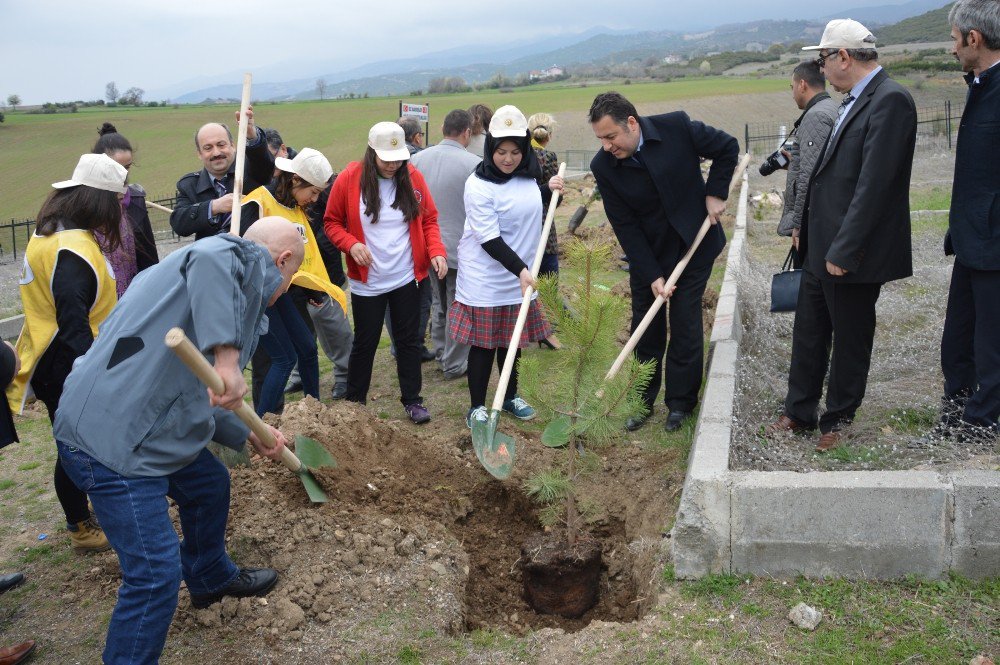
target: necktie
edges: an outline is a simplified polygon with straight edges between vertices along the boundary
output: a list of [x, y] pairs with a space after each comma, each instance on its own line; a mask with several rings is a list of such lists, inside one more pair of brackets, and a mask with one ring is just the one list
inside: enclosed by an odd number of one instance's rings
[[[221, 214], [215, 216], [220, 229], [224, 229], [228, 228], [231, 217], [231, 213]], [[214, 179], [214, 186], [219, 198], [223, 197], [228, 193], [225, 185], [222, 180]]]
[[833, 133], [834, 135], [838, 131], [848, 107], [856, 98], [848, 92], [843, 99], [838, 109], [838, 116]]

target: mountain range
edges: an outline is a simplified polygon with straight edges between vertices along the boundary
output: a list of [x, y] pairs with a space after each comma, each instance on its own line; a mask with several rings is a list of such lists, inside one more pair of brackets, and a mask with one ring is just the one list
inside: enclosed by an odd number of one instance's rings
[[[313, 67], [315, 75], [280, 81], [281, 72], [292, 71], [292, 65], [280, 63], [255, 71], [254, 98], [258, 100], [318, 99], [316, 81], [321, 78], [326, 82], [325, 97], [405, 94], [413, 90], [426, 89], [433, 78], [460, 77], [469, 83], [488, 80], [499, 72], [510, 77], [551, 66], [608, 65], [674, 54], [686, 59], [722, 51], [765, 50], [772, 44], [799, 42], [817, 43], [829, 18], [848, 16], [864, 23], [878, 35], [906, 35], [910, 38], [892, 37], [898, 41], [916, 41], [913, 27], [940, 20], [941, 0], [911, 0], [903, 4], [860, 7], [813, 20], [764, 20], [720, 26], [699, 32], [661, 31], [619, 31], [596, 27], [581, 33], [567, 34], [503, 47], [463, 46], [404, 59], [388, 60], [345, 67], [343, 63], [322, 62]], [[239, 99], [240, 85], [210, 85], [203, 79], [182, 83], [149, 93], [151, 98], [169, 99], [175, 103], [198, 103], [206, 100]], [[894, 31], [891, 25], [902, 21], [909, 29]], [[893, 42], [880, 38], [880, 46]], [[216, 77], [231, 81], [240, 77]], [[937, 30], [946, 37], [947, 29]]]

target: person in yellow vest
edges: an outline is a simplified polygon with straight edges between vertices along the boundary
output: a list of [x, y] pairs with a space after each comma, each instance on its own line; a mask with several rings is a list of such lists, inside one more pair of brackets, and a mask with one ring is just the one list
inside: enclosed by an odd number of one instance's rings
[[[15, 346], [22, 365], [6, 394], [11, 408], [19, 412], [32, 394], [45, 404], [50, 420], [54, 420], [65, 381], [76, 359], [85, 354], [98, 334], [98, 328], [117, 303], [115, 275], [104, 254], [115, 250], [120, 244], [119, 228], [122, 212], [120, 201], [125, 191], [126, 169], [105, 154], [86, 154], [81, 156], [70, 180], [58, 182], [38, 213], [35, 231], [26, 248], [20, 284], [20, 292], [24, 313], [24, 325]], [[103, 532], [91, 515], [87, 495], [71, 481], [57, 457], [53, 482], [57, 497], [64, 511], [73, 548], [78, 553], [108, 550], [110, 546]], [[98, 244], [95, 233], [100, 234], [105, 246]]]
[[[331, 284], [309, 221], [307, 210], [318, 198], [333, 176], [333, 170], [329, 162], [319, 151], [304, 147], [293, 159], [277, 157], [274, 164], [280, 172], [270, 185], [256, 188], [244, 198], [241, 213], [241, 235], [260, 217], [277, 216], [289, 220], [298, 228], [305, 246], [305, 254], [302, 266], [292, 281], [293, 288], [304, 288], [318, 293], [309, 299], [319, 303], [321, 290], [328, 293], [343, 307], [347, 306], [343, 291]], [[317, 349], [315, 337], [296, 307], [291, 293], [284, 293], [266, 312], [268, 319], [268, 332], [260, 338], [260, 345], [270, 359], [270, 365], [264, 374], [255, 408], [258, 414], [280, 411], [285, 385], [293, 369], [298, 365], [304, 394], [319, 399], [319, 375]], [[259, 377], [260, 371], [257, 367], [260, 357], [257, 353], [254, 364]]]

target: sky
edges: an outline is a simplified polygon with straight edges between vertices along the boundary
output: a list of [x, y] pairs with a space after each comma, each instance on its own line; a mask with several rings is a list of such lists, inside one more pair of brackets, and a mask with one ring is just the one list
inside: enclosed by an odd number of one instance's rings
[[3, 65], [0, 69], [0, 100], [17, 93], [23, 104], [103, 98], [106, 82], [115, 81], [120, 92], [135, 85], [147, 91], [147, 101], [220, 82], [206, 78], [232, 74], [232, 83], [240, 84], [242, 71], [255, 72], [255, 80], [276, 81], [320, 75], [339, 68], [473, 44], [501, 45], [587, 30], [597, 26], [625, 30], [699, 30], [722, 24], [769, 18], [801, 19], [829, 15], [841, 8], [870, 4], [903, 4], [903, 0], [731, 0], [674, 1], [670, 0], [630, 0], [621, 4], [588, 0], [506, 0], [498, 4], [465, 0], [380, 0], [376, 2], [333, 0], [158, 0], [86, 0], [0, 0]]

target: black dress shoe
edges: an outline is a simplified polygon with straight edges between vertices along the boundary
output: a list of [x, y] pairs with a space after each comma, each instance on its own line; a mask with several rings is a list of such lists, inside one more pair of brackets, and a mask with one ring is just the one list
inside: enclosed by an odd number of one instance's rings
[[216, 593], [203, 595], [191, 594], [191, 604], [197, 609], [203, 609], [221, 600], [224, 596], [239, 597], [264, 596], [274, 587], [278, 579], [277, 571], [269, 568], [241, 568], [238, 577], [228, 585]]
[[332, 400], [341, 400], [345, 398], [347, 391], [347, 386], [346, 382], [336, 382], [332, 390]]
[[667, 418], [664, 429], [668, 432], [673, 432], [678, 430], [682, 427], [683, 421], [691, 415], [691, 411], [679, 411], [671, 410]]
[[24, 577], [23, 573], [19, 572], [1, 576], [0, 577], [0, 594], [15, 587], [22, 583], [24, 581]]
[[421, 362], [427, 362], [435, 360], [437, 358], [436, 354], [425, 346], [421, 347]]
[[303, 385], [301, 379], [298, 379], [293, 381], [291, 380], [287, 383], [283, 391], [286, 394], [302, 391]]
[[646, 423], [650, 416], [648, 412], [646, 415], [630, 417], [626, 420], [625, 427], [626, 431], [635, 431], [641, 428]]

